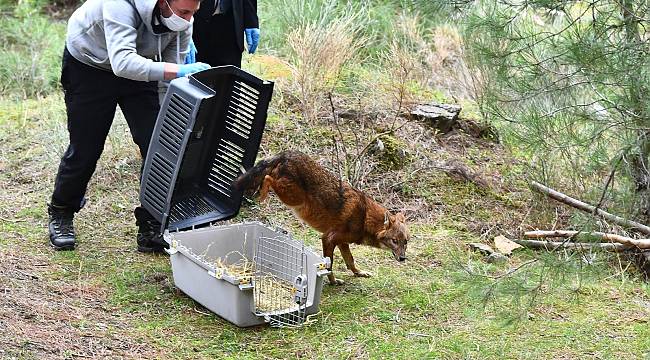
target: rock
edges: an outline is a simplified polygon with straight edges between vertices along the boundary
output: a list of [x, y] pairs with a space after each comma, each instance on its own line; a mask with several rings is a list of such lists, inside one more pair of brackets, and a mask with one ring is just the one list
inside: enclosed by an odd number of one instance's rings
[[495, 252], [486, 257], [486, 262], [488, 263], [495, 264], [504, 263], [508, 261], [508, 257], [500, 253], [496, 252]]
[[399, 140], [393, 136], [385, 135], [378, 139], [371, 146], [369, 152], [378, 157], [381, 169], [392, 170], [398, 170], [404, 168], [405, 165], [412, 161], [412, 156], [406, 149], [407, 145], [403, 141]]
[[429, 103], [427, 104], [418, 104], [411, 110], [410, 115], [413, 118], [428, 122], [433, 127], [437, 129], [444, 134], [450, 132], [456, 124], [459, 114], [462, 109], [459, 105], [447, 104]]
[[498, 251], [502, 253], [502, 254], [509, 255], [511, 254], [513, 250], [517, 249], [522, 248], [522, 246], [510, 240], [504, 236], [500, 235], [496, 237], [495, 236], [494, 241], [495, 247]]
[[484, 255], [488, 256], [494, 253], [495, 252], [492, 247], [486, 244], [480, 243], [469, 243], [468, 245], [471, 250], [480, 252]]
[[375, 154], [381, 154], [384, 152], [385, 148], [385, 146], [382, 140], [381, 139], [377, 139], [370, 148], [370, 153]]

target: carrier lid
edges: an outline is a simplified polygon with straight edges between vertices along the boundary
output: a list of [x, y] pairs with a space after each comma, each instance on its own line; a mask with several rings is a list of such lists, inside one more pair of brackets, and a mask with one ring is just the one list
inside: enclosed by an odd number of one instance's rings
[[265, 124], [273, 87], [272, 82], [262, 80], [234, 66], [223, 66], [213, 68], [182, 78], [172, 80], [161, 106], [150, 144], [141, 179], [140, 202], [161, 224], [161, 231], [175, 231], [231, 218], [238, 214], [243, 194], [232, 187], [234, 181], [244, 170], [253, 166], [256, 158]]

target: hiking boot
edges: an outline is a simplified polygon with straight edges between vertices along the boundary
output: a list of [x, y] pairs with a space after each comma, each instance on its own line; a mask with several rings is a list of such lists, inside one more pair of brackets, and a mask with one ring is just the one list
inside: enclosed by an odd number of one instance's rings
[[163, 253], [166, 248], [170, 247], [164, 240], [160, 231], [160, 223], [154, 220], [141, 221], [138, 226], [137, 243], [137, 251], [144, 253]]
[[54, 205], [48, 204], [49, 223], [48, 226], [50, 243], [55, 250], [73, 250], [75, 247], [75, 235], [73, 223], [74, 211], [72, 211], [67, 208]]

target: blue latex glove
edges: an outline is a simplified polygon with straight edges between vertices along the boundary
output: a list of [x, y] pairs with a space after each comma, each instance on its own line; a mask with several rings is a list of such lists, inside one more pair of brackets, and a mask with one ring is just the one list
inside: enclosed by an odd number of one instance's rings
[[245, 29], [246, 39], [246, 41], [248, 45], [248, 52], [251, 54], [255, 53], [256, 50], [259, 42], [260, 34], [260, 29], [258, 28], [247, 28], [249, 29]]
[[182, 77], [204, 70], [209, 69], [211, 66], [205, 63], [198, 62], [198, 63], [179, 65], [179, 68], [177, 74], [178, 77]]
[[196, 56], [197, 50], [192, 39], [191, 38], [189, 44], [188, 48], [188, 52], [185, 58], [185, 64], [191, 64], [196, 62]]

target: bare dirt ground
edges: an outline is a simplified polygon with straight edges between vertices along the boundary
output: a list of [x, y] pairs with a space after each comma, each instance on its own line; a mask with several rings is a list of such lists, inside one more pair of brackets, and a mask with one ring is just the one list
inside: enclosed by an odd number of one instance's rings
[[23, 146], [19, 135], [12, 134], [13, 143], [9, 144], [0, 141], [2, 148], [0, 164], [0, 260], [0, 359], [138, 358], [157, 358], [164, 354], [159, 350], [152, 350], [133, 328], [134, 316], [111, 307], [107, 300], [107, 291], [80, 269], [77, 274], [70, 274], [70, 269], [58, 263], [47, 243], [47, 229], [45, 204], [51, 185], [49, 179], [52, 165], [40, 158], [30, 159], [34, 147]]
[[130, 327], [130, 320], [127, 315], [117, 312], [106, 303], [106, 293], [104, 289], [87, 285], [80, 286], [77, 282], [49, 281], [44, 279], [48, 272], [54, 271], [58, 265], [50, 263], [47, 258], [31, 256], [15, 249], [4, 249], [0, 255], [0, 357], [4, 358], [21, 357], [26, 354], [38, 358], [144, 358], [152, 358], [162, 355], [157, 351], [151, 351], [147, 345], [135, 338], [123, 337]]

